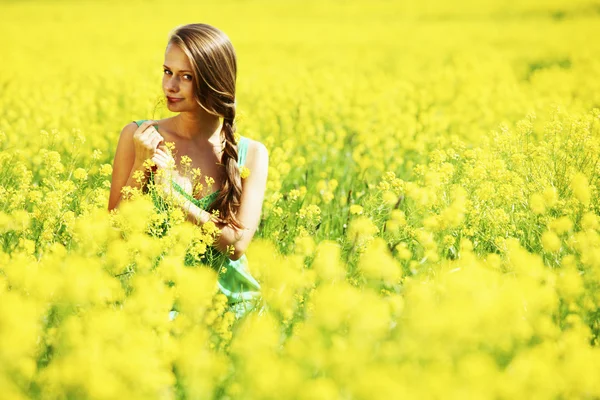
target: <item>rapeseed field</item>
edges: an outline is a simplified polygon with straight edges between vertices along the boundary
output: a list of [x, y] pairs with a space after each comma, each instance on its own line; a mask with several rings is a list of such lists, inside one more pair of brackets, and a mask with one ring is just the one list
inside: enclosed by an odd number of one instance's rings
[[[266, 0], [180, 1], [30, 1], [0, 1], [0, 397], [4, 399], [572, 399], [600, 399], [600, 41], [600, 3], [592, 0], [456, 1], [270, 1]], [[107, 212], [112, 162], [120, 130], [133, 120], [169, 117], [161, 89], [162, 64], [168, 33], [175, 25], [205, 22], [226, 31], [236, 49], [239, 68], [237, 94], [238, 133], [266, 144], [270, 167], [261, 223], [247, 254], [250, 269], [262, 286], [261, 309], [238, 320], [216, 288], [217, 271], [208, 267], [185, 265], [186, 254], [202, 259], [214, 237], [214, 226], [193, 227], [178, 212], [156, 212], [149, 197], [134, 194], [114, 215]], [[168, 318], [173, 306], [180, 312], [175, 319]]]

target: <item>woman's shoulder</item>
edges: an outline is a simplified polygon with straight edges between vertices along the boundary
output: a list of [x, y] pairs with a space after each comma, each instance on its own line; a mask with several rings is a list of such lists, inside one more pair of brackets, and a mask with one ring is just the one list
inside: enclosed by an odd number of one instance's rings
[[[139, 126], [138, 121], [131, 121], [124, 125], [124, 126], [121, 131], [120, 135], [121, 137], [132, 138], [134, 133], [138, 127]], [[141, 125], [141, 123], [143, 121], [139, 121]]]
[[[129, 122], [122, 128], [120, 136], [123, 137], [128, 140], [133, 140], [133, 138], [134, 134], [138, 127], [142, 125], [144, 122], [148, 121], [151, 119], [136, 119]], [[166, 120], [167, 119], [163, 120], [151, 120], [155, 122], [155, 123], [160, 124], [161, 122]]]
[[254, 139], [248, 138], [250, 137], [241, 136], [241, 140], [247, 140], [247, 164], [251, 165], [257, 162], [268, 162], [268, 151], [265, 145], [259, 141]]
[[246, 136], [240, 135], [240, 141], [246, 141], [246, 145], [248, 149], [248, 153], [261, 152], [267, 152], [267, 149], [265, 145], [261, 142], [255, 139]]
[[149, 121], [153, 121], [157, 126], [162, 126], [171, 118], [166, 118], [161, 120], [151, 119], [136, 119], [129, 122], [124, 126], [121, 132], [121, 135], [133, 138], [133, 135], [139, 126], [141, 126], [144, 122]]
[[145, 121], [148, 121], [148, 119], [136, 119], [138, 120], [133, 120], [125, 124], [126, 125], [122, 128], [120, 136], [128, 139], [133, 140], [133, 136], [138, 127], [142, 125]]

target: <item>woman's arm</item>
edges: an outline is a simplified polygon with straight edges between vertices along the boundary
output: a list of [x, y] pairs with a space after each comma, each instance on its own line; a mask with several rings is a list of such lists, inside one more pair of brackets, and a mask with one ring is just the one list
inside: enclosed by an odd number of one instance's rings
[[[157, 145], [158, 140], [155, 134], [152, 138], [152, 133], [148, 131], [144, 132], [154, 121], [146, 121], [139, 126], [134, 122], [129, 123], [122, 129], [117, 146], [113, 163], [113, 168], [108, 206], [108, 210], [110, 211], [118, 207], [122, 199], [121, 189], [125, 186], [129, 186], [133, 188], [142, 189], [147, 182], [149, 177], [149, 172], [144, 170], [144, 157], [148, 156], [150, 147]], [[142, 179], [139, 183], [136, 178], [138, 170], [142, 175]], [[141, 150], [143, 146], [146, 146], [145, 152]], [[136, 152], [136, 145], [138, 149]]]
[[241, 204], [236, 216], [246, 229], [239, 230], [229, 225], [221, 224], [217, 223], [217, 227], [221, 230], [221, 234], [218, 238], [218, 243], [216, 247], [225, 249], [230, 245], [234, 245], [234, 253], [230, 255], [230, 259], [237, 260], [244, 254], [254, 235], [260, 222], [264, 197], [266, 188], [269, 158], [267, 149], [261, 142], [254, 142], [254, 146], [249, 146], [248, 157], [246, 161], [246, 167], [250, 170], [250, 174], [246, 179], [242, 180], [242, 189]]

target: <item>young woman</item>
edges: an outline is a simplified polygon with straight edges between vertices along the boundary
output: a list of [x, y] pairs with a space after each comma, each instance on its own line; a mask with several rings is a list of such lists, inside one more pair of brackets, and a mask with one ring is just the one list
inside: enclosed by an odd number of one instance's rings
[[[237, 65], [235, 52], [229, 38], [221, 31], [207, 24], [189, 24], [175, 29], [171, 34], [166, 47], [162, 85], [169, 110], [178, 114], [172, 117], [157, 121], [145, 120], [135, 121], [126, 125], [120, 134], [113, 165], [113, 172], [108, 209], [112, 210], [120, 205], [123, 186], [144, 189], [148, 184], [149, 175], [143, 164], [150, 158], [159, 170], [171, 172], [152, 174], [160, 184], [178, 195], [177, 203], [185, 213], [188, 220], [200, 225], [212, 220], [222, 232], [212, 246], [226, 256], [225, 274], [220, 273], [218, 283], [220, 289], [227, 297], [238, 317], [254, 306], [260, 290], [258, 282], [249, 274], [245, 252], [259, 224], [266, 185], [268, 165], [268, 151], [262, 143], [235, 134], [236, 101], [235, 94]], [[188, 173], [198, 168], [202, 175], [213, 181], [212, 188], [207, 187], [199, 193], [194, 187], [194, 177]], [[243, 165], [250, 171], [250, 175], [241, 180], [240, 169]], [[169, 141], [175, 144], [174, 158], [165, 146]], [[136, 178], [141, 173], [144, 177], [140, 183]], [[218, 210], [218, 218], [214, 216], [213, 210]]]

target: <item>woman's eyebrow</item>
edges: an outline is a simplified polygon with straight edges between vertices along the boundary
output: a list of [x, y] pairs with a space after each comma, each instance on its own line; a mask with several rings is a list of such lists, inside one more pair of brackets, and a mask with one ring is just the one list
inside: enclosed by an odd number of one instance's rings
[[[185, 70], [181, 70], [178, 72], [191, 72], [193, 71]], [[171, 68], [165, 65], [163, 65], [164, 68], [171, 69]]]

